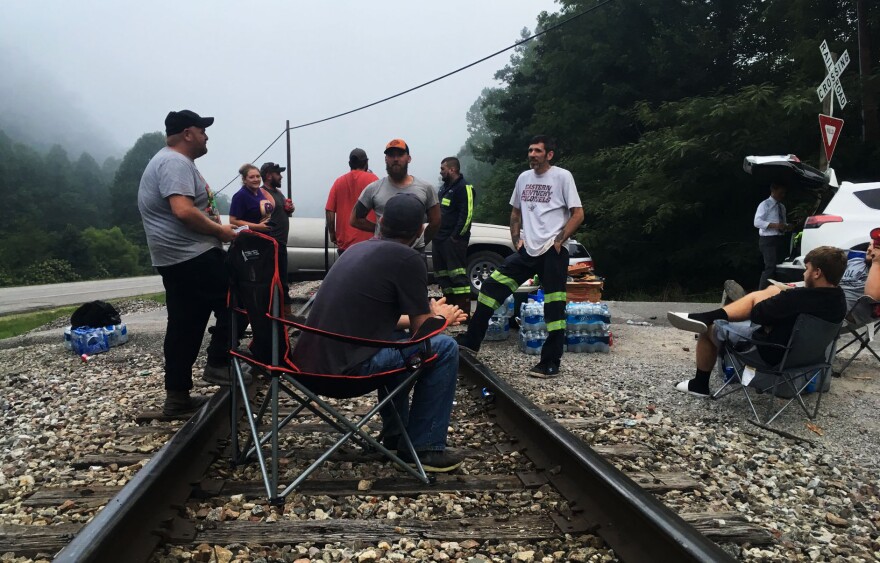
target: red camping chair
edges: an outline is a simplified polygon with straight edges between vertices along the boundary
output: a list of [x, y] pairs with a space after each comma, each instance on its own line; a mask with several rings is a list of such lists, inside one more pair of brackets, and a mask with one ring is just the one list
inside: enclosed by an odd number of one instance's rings
[[[408, 393], [424, 370], [437, 356], [431, 350], [430, 338], [443, 331], [447, 323], [439, 319], [429, 319], [409, 341], [379, 341], [331, 333], [285, 319], [276, 257], [278, 246], [275, 240], [263, 234], [247, 231], [239, 234], [230, 246], [228, 260], [230, 275], [230, 308], [232, 316], [232, 333], [236, 335], [236, 312], [247, 314], [254, 336], [247, 350], [234, 347], [230, 350], [234, 372], [235, 387], [232, 393], [232, 447], [234, 463], [258, 461], [270, 503], [279, 504], [338, 449], [350, 440], [368, 452], [377, 451], [402, 469], [426, 484], [434, 481], [424, 470], [392, 400], [400, 393]], [[293, 327], [331, 339], [376, 348], [403, 348], [420, 345], [420, 352], [410, 357], [405, 366], [391, 371], [364, 376], [307, 373], [300, 370], [291, 360], [288, 327]], [[341, 435], [332, 445], [285, 486], [279, 482], [279, 432], [299, 415], [313, 413]], [[382, 433], [374, 438], [364, 426], [383, 408], [390, 410], [401, 432], [399, 443], [406, 447], [415, 463], [413, 468], [381, 443]], [[364, 414], [350, 420], [324, 398], [345, 399], [364, 396], [384, 387], [385, 396]], [[261, 399], [250, 399], [242, 370], [242, 362], [255, 367], [269, 382], [268, 390]], [[282, 416], [278, 409], [281, 392], [296, 404], [293, 411]], [[247, 423], [242, 423], [239, 404], [244, 408]], [[243, 446], [238, 433], [247, 431]]]

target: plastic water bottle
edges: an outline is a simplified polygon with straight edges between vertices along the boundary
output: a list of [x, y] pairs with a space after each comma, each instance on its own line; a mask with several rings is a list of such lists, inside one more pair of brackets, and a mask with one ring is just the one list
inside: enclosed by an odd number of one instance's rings
[[115, 325], [115, 329], [117, 341], [117, 344], [121, 345], [128, 342], [128, 338], [127, 327], [125, 323], [119, 323], [121, 324]]
[[71, 331], [73, 327], [69, 326], [65, 328], [63, 336], [63, 341], [64, 347], [68, 350], [73, 350], [72, 337]]
[[118, 338], [115, 329], [115, 325], [109, 325], [100, 329], [104, 334], [104, 336], [107, 341], [108, 347], [113, 347], [118, 345]]
[[544, 320], [543, 304], [536, 302], [534, 303], [527, 303], [523, 308], [523, 316], [522, 314], [523, 326], [530, 331], [539, 331], [547, 329]]
[[577, 333], [573, 331], [565, 331], [565, 351], [570, 354], [576, 354], [578, 350], [577, 347]]
[[506, 315], [508, 319], [513, 317], [515, 312], [514, 309], [515, 302], [514, 295], [512, 294], [506, 298], [504, 302], [505, 311], [505, 315]]
[[526, 348], [526, 354], [533, 355], [539, 355], [541, 351], [544, 341], [541, 337], [541, 333], [537, 331], [529, 331], [525, 340]]
[[735, 370], [733, 366], [724, 366], [723, 371], [724, 377], [724, 381], [727, 382], [731, 380], [735, 375]]
[[728, 382], [735, 377], [736, 372], [734, 366], [729, 364], [725, 359], [722, 359], [721, 366], [722, 364], [722, 376], [725, 382]]
[[494, 341], [505, 340], [509, 335], [509, 321], [507, 317], [503, 315], [493, 315], [490, 319], [484, 340], [489, 341]]

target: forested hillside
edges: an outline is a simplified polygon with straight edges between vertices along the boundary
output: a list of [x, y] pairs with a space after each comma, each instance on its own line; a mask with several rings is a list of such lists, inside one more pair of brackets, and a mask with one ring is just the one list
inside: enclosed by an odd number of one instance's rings
[[[526, 168], [527, 139], [538, 132], [556, 136], [560, 144], [556, 163], [573, 171], [586, 213], [585, 229], [579, 236], [593, 254], [613, 293], [646, 292], [674, 297], [712, 287], [729, 277], [743, 280], [748, 287], [756, 284], [760, 268], [756, 231], [751, 225], [755, 207], [769, 192], [741, 170], [746, 155], [793, 153], [814, 166], [819, 166], [820, 141], [817, 116], [823, 108], [814, 92], [826, 73], [818, 48], [823, 39], [837, 55], [848, 49], [852, 62], [841, 77], [850, 104], [834, 114], [847, 120], [832, 163], [842, 181], [880, 180], [880, 144], [861, 139], [862, 92], [880, 83], [876, 61], [880, 48], [880, 3], [863, 2], [869, 38], [875, 47], [869, 81], [859, 82], [856, 0], [724, 0], [701, 2], [663, 0], [654, 2], [612, 2], [519, 48], [509, 64], [497, 74], [504, 86], [484, 91], [468, 114], [469, 138], [463, 151], [466, 174], [479, 188], [478, 220], [506, 223], [509, 216], [509, 197], [517, 175]], [[561, 13], [540, 15], [540, 28], [547, 28], [595, 4], [591, 1], [563, 0]], [[791, 194], [789, 207], [800, 222], [812, 211], [815, 194]]]
[[0, 227], [0, 286], [25, 285], [152, 274], [152, 270], [137, 204], [137, 191], [141, 175], [150, 158], [165, 144], [165, 136], [159, 132], [144, 134], [120, 161], [112, 157], [99, 164], [86, 151], [74, 159], [57, 144], [44, 154], [29, 146], [15, 142], [0, 130], [0, 191], [6, 213]]

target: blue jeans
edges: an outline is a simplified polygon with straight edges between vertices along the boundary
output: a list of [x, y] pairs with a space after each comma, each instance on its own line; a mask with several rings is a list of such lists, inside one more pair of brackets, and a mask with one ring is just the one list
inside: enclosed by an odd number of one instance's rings
[[[410, 403], [408, 390], [398, 393], [392, 401], [399, 413], [416, 451], [441, 451], [445, 449], [447, 432], [450, 420], [457, 379], [458, 355], [458, 347], [453, 339], [445, 335], [439, 335], [430, 339], [432, 350], [438, 356], [416, 382]], [[361, 376], [403, 367], [405, 358], [419, 351], [420, 347], [417, 345], [403, 349], [387, 348], [381, 349], [369, 359], [362, 363], [355, 373]], [[394, 420], [383, 408], [382, 417], [387, 436], [399, 434]], [[384, 389], [379, 390], [380, 399], [385, 395]], [[405, 378], [407, 374], [400, 374], [400, 379]]]

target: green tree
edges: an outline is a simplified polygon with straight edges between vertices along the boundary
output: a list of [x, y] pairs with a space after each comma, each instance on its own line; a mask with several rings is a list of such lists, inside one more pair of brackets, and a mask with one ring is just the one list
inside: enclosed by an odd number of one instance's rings
[[95, 263], [98, 277], [123, 277], [137, 275], [142, 273], [142, 269], [139, 264], [140, 253], [138, 247], [126, 238], [119, 227], [114, 227], [110, 229], [104, 229], [86, 228], [82, 234], [82, 241]]
[[25, 268], [20, 278], [20, 285], [30, 285], [53, 284], [80, 280], [79, 276], [67, 261], [56, 259], [48, 259], [31, 265]]
[[[843, 0], [758, 0], [703, 2], [662, 0], [612, 3], [516, 49], [510, 63], [496, 74], [503, 86], [484, 91], [468, 114], [468, 147], [477, 160], [494, 165], [481, 190], [477, 218], [506, 224], [510, 209], [507, 203], [517, 174], [525, 168], [526, 141], [535, 133], [554, 134], [560, 142], [556, 163], [573, 171], [585, 207], [587, 227], [580, 236], [593, 253], [611, 291], [661, 291], [666, 287], [682, 287], [692, 290], [713, 287], [728, 276], [750, 281], [758, 269], [755, 231], [751, 226], [755, 205], [766, 196], [766, 189], [742, 172], [741, 161], [748, 154], [794, 154], [818, 166], [815, 87], [825, 74], [817, 46], [826, 35], [833, 51], [854, 50], [853, 3]], [[880, 147], [851, 136], [841, 140], [834, 159], [839, 178], [877, 178], [880, 172]], [[539, 27], [548, 27], [594, 4], [583, 0], [562, 0], [560, 13], [539, 15]], [[802, 218], [812, 212], [817, 193], [790, 194], [791, 206]], [[857, 119], [860, 101], [853, 96], [841, 116]], [[843, 77], [847, 92], [856, 92], [854, 72]]]
[[[159, 132], [143, 134], [125, 155], [116, 172], [110, 191], [111, 196], [113, 224], [127, 229], [133, 227], [132, 232], [142, 232], [141, 218], [137, 205], [137, 193], [141, 177], [147, 164], [158, 151], [165, 146], [165, 136]], [[135, 238], [141, 239], [142, 235]]]

